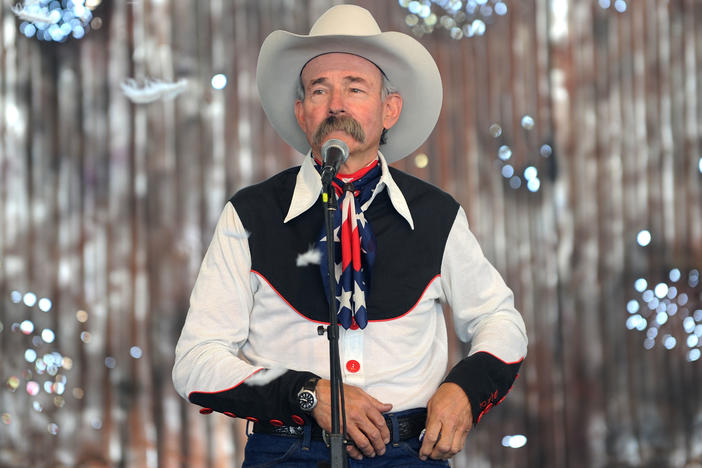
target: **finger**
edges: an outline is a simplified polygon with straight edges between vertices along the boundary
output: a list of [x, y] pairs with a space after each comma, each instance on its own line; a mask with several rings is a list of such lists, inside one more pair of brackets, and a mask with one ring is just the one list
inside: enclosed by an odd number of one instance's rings
[[362, 460], [363, 456], [361, 452], [353, 445], [347, 445], [346, 450], [350, 457], [357, 460]]
[[348, 433], [354, 443], [356, 447], [363, 455], [371, 458], [375, 456], [375, 451], [374, 447], [371, 442], [365, 434], [360, 430], [356, 427], [348, 427]]
[[446, 425], [443, 425], [438, 440], [435, 444], [433, 449], [429, 457], [433, 459], [446, 459], [452, 456], [451, 450], [455, 433], [455, 429]]
[[450, 453], [451, 457], [458, 453], [463, 449], [466, 439], [468, 432], [466, 431], [456, 431], [454, 434], [453, 441]]
[[390, 432], [386, 421], [382, 414], [378, 412], [369, 412], [367, 415], [372, 424], [379, 430], [380, 436], [384, 446], [390, 442]]
[[[366, 421], [360, 428], [364, 433], [371, 443], [376, 454], [381, 455], [385, 454], [385, 447], [386, 443], [381, 431], [375, 423], [372, 420], [368, 419]], [[388, 433], [387, 439], [389, 440], [389, 432], [383, 418], [381, 417], [383, 421], [382, 425]]]
[[376, 399], [368, 395], [371, 401], [378, 411], [382, 413], [390, 411], [392, 408], [392, 404], [387, 403], [383, 403]]
[[419, 453], [420, 459], [426, 460], [429, 455], [432, 454], [435, 445], [439, 438], [441, 428], [441, 424], [437, 422], [432, 423], [428, 423], [426, 428], [424, 437]]

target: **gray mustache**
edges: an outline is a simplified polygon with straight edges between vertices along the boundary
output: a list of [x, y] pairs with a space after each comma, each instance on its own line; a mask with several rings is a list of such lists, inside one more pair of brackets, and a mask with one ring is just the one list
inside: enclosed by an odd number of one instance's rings
[[334, 116], [330, 116], [321, 123], [317, 129], [313, 137], [315, 145], [321, 145], [323, 141], [322, 140], [329, 134], [335, 131], [343, 131], [349, 135], [355, 140], [361, 143], [365, 143], [365, 134], [360, 124], [356, 120], [349, 116], [344, 116], [338, 117]]

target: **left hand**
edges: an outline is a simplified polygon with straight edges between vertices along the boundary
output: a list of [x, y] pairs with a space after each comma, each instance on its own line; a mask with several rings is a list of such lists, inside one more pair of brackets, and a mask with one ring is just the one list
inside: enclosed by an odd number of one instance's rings
[[469, 399], [461, 387], [454, 383], [447, 382], [440, 386], [427, 404], [427, 412], [426, 431], [419, 454], [422, 461], [428, 458], [447, 460], [463, 449], [467, 435], [472, 428], [472, 411]]

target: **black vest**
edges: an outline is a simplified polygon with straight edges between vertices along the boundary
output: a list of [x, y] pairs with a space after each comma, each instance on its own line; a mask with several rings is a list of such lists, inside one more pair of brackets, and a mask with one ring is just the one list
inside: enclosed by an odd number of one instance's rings
[[[369, 321], [395, 318], [409, 311], [418, 301], [431, 280], [440, 274], [446, 240], [455, 220], [459, 205], [450, 195], [423, 181], [390, 167], [390, 173], [406, 199], [414, 222], [414, 231], [392, 205], [386, 188], [381, 191], [364, 213], [377, 239], [377, 253], [366, 302]], [[307, 251], [316, 243], [323, 227], [323, 213], [321, 195], [314, 206], [287, 223], [283, 223], [289, 208], [300, 167], [295, 167], [280, 173], [261, 183], [242, 189], [230, 199], [246, 230], [251, 233], [248, 240], [251, 256], [252, 270], [263, 276], [288, 303], [304, 316], [316, 321], [328, 323], [328, 305], [321, 278], [319, 265], [296, 266], [297, 255]]]

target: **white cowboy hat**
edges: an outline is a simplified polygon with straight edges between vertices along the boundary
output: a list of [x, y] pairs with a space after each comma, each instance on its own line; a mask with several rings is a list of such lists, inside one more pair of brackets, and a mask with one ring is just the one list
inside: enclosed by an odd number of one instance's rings
[[341, 52], [360, 56], [372, 62], [381, 69], [403, 98], [403, 107], [399, 121], [387, 132], [387, 143], [380, 148], [389, 163], [403, 158], [419, 147], [427, 138], [437, 122], [442, 103], [442, 82], [436, 63], [426, 49], [414, 38], [399, 32], [381, 32], [377, 23], [368, 10], [354, 5], [338, 5], [329, 9], [315, 22], [308, 35], [299, 35], [280, 30], [273, 31], [262, 44], [258, 60], [256, 81], [262, 106], [272, 126], [285, 141], [301, 153], [306, 154], [310, 147], [305, 135], [300, 128], [294, 114], [295, 90], [303, 67], [312, 58], [326, 53]]

